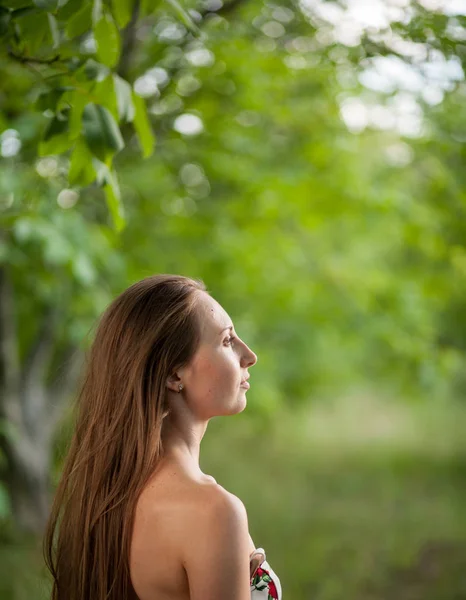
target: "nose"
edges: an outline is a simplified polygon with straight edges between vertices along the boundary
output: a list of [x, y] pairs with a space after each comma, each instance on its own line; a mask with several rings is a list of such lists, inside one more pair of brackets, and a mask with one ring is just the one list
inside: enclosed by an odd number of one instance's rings
[[250, 367], [257, 363], [257, 356], [250, 348], [246, 346], [247, 351], [245, 353], [242, 358], [242, 366], [245, 367]]

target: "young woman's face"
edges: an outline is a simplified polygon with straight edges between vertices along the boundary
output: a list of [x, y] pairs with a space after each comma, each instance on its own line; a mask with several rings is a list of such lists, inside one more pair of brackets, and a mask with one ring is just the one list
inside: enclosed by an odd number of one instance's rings
[[201, 292], [198, 305], [201, 327], [201, 339], [200, 344], [190, 364], [181, 370], [181, 381], [184, 387], [183, 392], [188, 403], [194, 408], [199, 418], [209, 419], [211, 417], [241, 412], [246, 406], [246, 397], [247, 388], [241, 385], [244, 380], [249, 377], [248, 368], [254, 365], [257, 361], [257, 356], [238, 336], [234, 329], [234, 325], [223, 307], [207, 293]]

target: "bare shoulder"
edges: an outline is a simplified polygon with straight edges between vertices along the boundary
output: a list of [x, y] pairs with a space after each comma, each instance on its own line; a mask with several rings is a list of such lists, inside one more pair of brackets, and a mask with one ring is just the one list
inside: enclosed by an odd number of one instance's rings
[[249, 557], [250, 541], [247, 512], [243, 502], [236, 496], [218, 484], [199, 489], [194, 518], [190, 519], [189, 532], [184, 543], [182, 560], [187, 573], [192, 600], [213, 600], [221, 597], [225, 600], [250, 600], [249, 573]]
[[197, 485], [193, 490], [192, 497], [193, 501], [190, 506], [190, 514], [188, 518], [189, 530], [188, 543], [198, 535], [207, 536], [215, 532], [218, 527], [222, 526], [226, 529], [230, 528], [237, 531], [242, 532], [246, 531], [249, 541], [248, 520], [246, 507], [240, 498], [217, 483], [204, 485]]
[[211, 506], [211, 512], [207, 515], [207, 519], [213, 520], [218, 517], [235, 519], [244, 526], [244, 522], [248, 528], [248, 551], [250, 555], [256, 548], [255, 544], [249, 532], [248, 516], [246, 507], [242, 500], [237, 496], [218, 484], [213, 480], [215, 484], [211, 486], [203, 486], [203, 491], [197, 496], [201, 506]]
[[193, 561], [190, 557], [195, 556], [202, 547], [203, 539], [209, 548], [215, 548], [209, 537], [209, 525], [213, 519], [212, 515], [228, 513], [228, 507], [233, 506], [232, 510], [240, 513], [242, 506], [241, 501], [216, 483], [214, 478], [207, 476], [196, 479], [179, 470], [167, 468], [151, 481], [146, 487], [137, 504], [131, 546], [131, 578], [137, 594], [143, 600], [154, 597], [184, 599], [190, 597], [190, 591], [186, 566], [187, 562], [193, 569]]
[[207, 511], [211, 515], [213, 511], [222, 514], [226, 516], [230, 515], [231, 517], [236, 516], [247, 520], [247, 513], [245, 505], [239, 497], [225, 489], [225, 488], [213, 480], [212, 485], [203, 485], [197, 486], [197, 492], [196, 497], [197, 501], [196, 509], [203, 511]]

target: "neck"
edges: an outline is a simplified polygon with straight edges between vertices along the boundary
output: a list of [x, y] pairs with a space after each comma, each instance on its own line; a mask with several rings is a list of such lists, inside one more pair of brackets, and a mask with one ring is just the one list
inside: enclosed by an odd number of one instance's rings
[[162, 434], [162, 441], [164, 449], [164, 456], [168, 459], [174, 459], [184, 464], [189, 467], [193, 467], [199, 469], [200, 445], [207, 427], [208, 422], [199, 422], [193, 425], [192, 423], [188, 426], [170, 419], [169, 421], [164, 423]]

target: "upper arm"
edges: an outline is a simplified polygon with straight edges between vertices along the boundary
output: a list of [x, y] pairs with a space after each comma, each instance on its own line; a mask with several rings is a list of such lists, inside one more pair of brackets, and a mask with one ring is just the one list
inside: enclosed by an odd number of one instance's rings
[[246, 509], [240, 499], [225, 490], [217, 489], [210, 493], [209, 498], [200, 503], [198, 509], [192, 518], [184, 545], [184, 564], [188, 577], [191, 600], [250, 600], [249, 557], [249, 535]]

